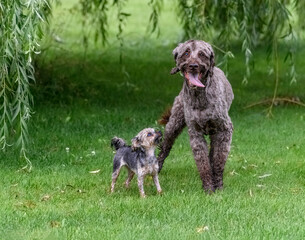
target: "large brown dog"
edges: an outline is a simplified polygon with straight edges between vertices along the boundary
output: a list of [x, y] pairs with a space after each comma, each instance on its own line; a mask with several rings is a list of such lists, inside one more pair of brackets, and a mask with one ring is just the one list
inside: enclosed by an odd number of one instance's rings
[[[229, 153], [233, 130], [233, 126], [230, 118], [228, 112], [234, 96], [231, 86], [224, 74], [220, 69], [214, 66], [214, 53], [211, 45], [203, 41], [194, 40], [190, 40], [181, 44], [174, 49], [173, 53], [176, 63], [176, 67], [172, 69], [171, 75], [181, 71], [184, 77], [184, 82], [183, 87], [179, 94], [175, 99], [168, 122], [165, 127], [164, 140], [161, 146], [161, 151], [158, 156], [159, 168], [161, 170], [165, 159], [168, 155], [174, 142], [185, 126], [187, 126], [193, 153], [203, 186], [205, 191], [210, 192], [223, 188], [223, 173], [225, 164]], [[210, 152], [204, 136], [209, 134], [210, 140]]]

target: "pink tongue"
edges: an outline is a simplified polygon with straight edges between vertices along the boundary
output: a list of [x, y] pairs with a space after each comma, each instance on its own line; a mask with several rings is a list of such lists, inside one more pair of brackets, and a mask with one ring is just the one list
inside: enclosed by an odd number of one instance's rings
[[199, 78], [199, 74], [194, 74], [194, 75], [190, 73], [185, 74], [187, 75], [187, 78], [191, 84], [199, 87], [206, 87], [200, 82]]

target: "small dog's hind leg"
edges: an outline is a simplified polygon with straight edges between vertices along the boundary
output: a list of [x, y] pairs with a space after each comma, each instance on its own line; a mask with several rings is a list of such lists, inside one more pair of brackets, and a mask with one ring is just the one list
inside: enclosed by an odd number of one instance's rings
[[162, 191], [159, 181], [158, 176], [158, 174], [154, 174], [156, 175], [153, 175], [153, 179], [156, 186], [157, 190], [159, 194], [163, 192]]
[[134, 172], [129, 169], [128, 170], [128, 177], [125, 182], [125, 187], [128, 188], [129, 188], [129, 185], [135, 174]]
[[115, 184], [120, 173], [120, 171], [121, 167], [118, 168], [113, 172], [112, 177], [111, 189], [111, 193], [115, 192], [114, 191]]

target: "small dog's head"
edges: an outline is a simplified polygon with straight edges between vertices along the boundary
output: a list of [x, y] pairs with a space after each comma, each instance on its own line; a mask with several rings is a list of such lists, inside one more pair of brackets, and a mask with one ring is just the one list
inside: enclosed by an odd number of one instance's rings
[[140, 148], [144, 148], [146, 150], [157, 146], [160, 142], [162, 138], [162, 134], [161, 131], [155, 131], [155, 129], [151, 128], [148, 128], [144, 129], [137, 134], [137, 136], [132, 139], [132, 148], [134, 151]]
[[173, 50], [173, 54], [176, 62], [176, 66], [171, 71], [171, 75], [181, 71], [187, 81], [188, 86], [193, 87], [204, 87], [203, 82], [208, 76], [212, 76], [215, 63], [214, 62], [214, 53], [211, 45], [203, 41], [197, 40], [191, 40], [181, 43]]

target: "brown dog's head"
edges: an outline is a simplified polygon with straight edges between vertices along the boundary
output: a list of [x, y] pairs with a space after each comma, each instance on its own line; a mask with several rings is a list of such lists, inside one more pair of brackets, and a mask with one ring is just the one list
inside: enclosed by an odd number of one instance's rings
[[160, 142], [162, 138], [162, 134], [161, 131], [155, 131], [155, 129], [151, 128], [148, 128], [144, 129], [137, 134], [137, 136], [132, 139], [132, 148], [134, 151], [140, 148], [142, 148], [145, 150], [156, 147]]
[[187, 84], [192, 87], [204, 87], [203, 82], [208, 76], [212, 76], [215, 63], [214, 62], [214, 53], [211, 45], [203, 41], [197, 40], [188, 40], [187, 42], [181, 43], [173, 50], [173, 54], [176, 62], [176, 66], [171, 71], [171, 75], [181, 71], [187, 81]]

